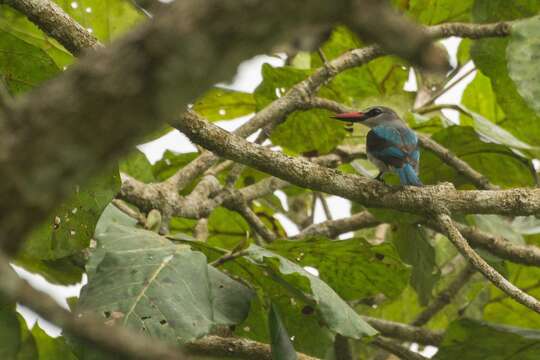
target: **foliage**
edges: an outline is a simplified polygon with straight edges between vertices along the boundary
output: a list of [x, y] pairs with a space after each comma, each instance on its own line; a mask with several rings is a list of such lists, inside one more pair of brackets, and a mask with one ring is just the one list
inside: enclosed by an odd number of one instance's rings
[[[74, 313], [96, 312], [108, 326], [127, 326], [143, 334], [174, 343], [184, 343], [224, 329], [238, 336], [270, 344], [275, 359], [297, 359], [296, 351], [326, 359], [334, 359], [334, 337], [338, 334], [355, 340], [356, 359], [366, 354], [366, 346], [378, 333], [361, 316], [368, 315], [409, 324], [452, 281], [463, 266], [447, 239], [419, 223], [421, 217], [387, 209], [368, 209], [378, 220], [390, 223], [390, 228], [362, 229], [346, 239], [317, 236], [298, 239], [287, 236], [291, 221], [301, 230], [312, 223], [314, 201], [321, 195], [295, 186], [286, 186], [278, 196], [270, 194], [248, 203], [261, 222], [279, 238], [268, 244], [259, 238], [248, 220], [225, 203], [207, 214], [207, 241], [195, 241], [198, 220], [164, 215], [166, 236], [147, 229], [110, 203], [119, 193], [121, 173], [145, 183], [163, 182], [195, 159], [199, 152], [183, 153], [166, 152], [154, 165], [136, 148], [114, 167], [72, 189], [72, 195], [40, 226], [32, 230], [14, 263], [57, 284], [75, 284], [86, 273], [88, 280], [74, 306]], [[395, 56], [384, 56], [338, 74], [319, 88], [316, 95], [357, 109], [376, 104], [391, 106], [419, 133], [429, 136], [502, 189], [535, 186], [538, 175], [531, 164], [540, 155], [540, 104], [539, 67], [540, 2], [528, 0], [392, 0], [392, 5], [407, 17], [427, 26], [452, 22], [487, 22], [514, 19], [511, 38], [462, 40], [457, 51], [457, 67], [442, 78], [434, 78]], [[537, 359], [540, 318], [479, 277], [473, 277], [445, 309], [440, 312], [425, 326], [445, 332], [435, 359]], [[315, 52], [300, 52], [288, 58], [284, 67], [261, 66], [262, 81], [253, 92], [241, 92], [217, 85], [193, 101], [191, 109], [212, 122], [232, 120], [252, 115], [277, 101], [324, 64], [368, 43], [344, 26], [337, 26]], [[75, 60], [62, 46], [9, 6], [0, 4], [0, 78], [11, 95], [18, 96], [57, 76]], [[334, 152], [338, 146], [364, 144], [366, 129], [356, 128], [351, 134], [324, 109], [304, 109], [288, 114], [270, 134], [270, 143], [291, 155], [315, 156]], [[91, 359], [105, 356], [69, 335], [51, 338], [37, 324], [30, 330], [12, 303], [0, 301], [0, 359]], [[56, 1], [63, 9], [105, 44], [145, 20], [143, 14], [127, 0]], [[446, 112], [427, 110], [415, 103], [421, 91], [404, 89], [411, 74], [422, 85], [434, 81], [445, 87], [472, 64], [477, 69], [459, 101], [459, 122], [449, 119]], [[457, 218], [461, 221], [518, 244], [540, 244], [540, 227], [535, 217], [515, 219], [480, 215]], [[419, 175], [426, 185], [449, 181], [459, 189], [474, 189], [474, 183], [429, 150], [422, 150]], [[540, 270], [495, 257], [486, 251], [480, 253], [514, 284], [540, 299]], [[240, 171], [231, 192], [267, 179], [269, 175], [245, 166]], [[375, 170], [365, 159], [340, 166], [343, 171]], [[216, 176], [223, 186], [234, 173], [229, 165]], [[179, 192], [187, 196], [203, 177], [199, 176]], [[212, 262], [233, 255], [231, 259], [217, 265]], [[367, 210], [358, 204], [353, 204], [353, 211]], [[393, 183], [391, 175], [384, 180]]]

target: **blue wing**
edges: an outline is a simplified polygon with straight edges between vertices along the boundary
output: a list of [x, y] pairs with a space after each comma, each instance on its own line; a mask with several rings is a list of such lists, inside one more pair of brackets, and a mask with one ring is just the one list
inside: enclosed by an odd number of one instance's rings
[[380, 125], [375, 127], [368, 133], [367, 140], [367, 151], [373, 156], [387, 164], [397, 168], [401, 168], [408, 162], [416, 168], [419, 160], [418, 142], [416, 134], [410, 129], [404, 126], [400, 127], [385, 125]]

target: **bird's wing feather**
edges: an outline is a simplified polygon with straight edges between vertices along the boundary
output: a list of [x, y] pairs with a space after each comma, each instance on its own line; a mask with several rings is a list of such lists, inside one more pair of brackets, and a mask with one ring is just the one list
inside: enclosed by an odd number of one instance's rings
[[413, 163], [416, 167], [419, 157], [416, 134], [411, 130], [405, 127], [400, 127], [380, 125], [373, 128], [367, 135], [367, 149], [371, 154], [385, 163], [395, 167], [401, 167], [406, 163]]

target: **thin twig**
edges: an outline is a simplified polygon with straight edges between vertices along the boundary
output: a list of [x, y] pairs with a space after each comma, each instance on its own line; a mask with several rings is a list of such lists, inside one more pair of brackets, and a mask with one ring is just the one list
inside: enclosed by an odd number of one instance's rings
[[417, 353], [413, 352], [405, 347], [389, 339], [385, 338], [381, 336], [377, 336], [372, 342], [374, 345], [395, 355], [399, 358], [405, 360], [428, 360], [425, 357]]

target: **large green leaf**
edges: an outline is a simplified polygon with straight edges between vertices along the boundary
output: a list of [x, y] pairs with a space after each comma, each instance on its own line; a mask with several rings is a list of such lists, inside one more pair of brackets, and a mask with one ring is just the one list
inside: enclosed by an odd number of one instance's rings
[[250, 290], [207, 265], [206, 258], [202, 253], [189, 250], [187, 246], [175, 245], [168, 240], [152, 232], [112, 222], [105, 231], [96, 235], [98, 245], [87, 264], [88, 284], [83, 288], [77, 307], [78, 312], [92, 311], [101, 314], [111, 323], [117, 323], [137, 329], [147, 334], [172, 341], [188, 341], [206, 334], [217, 324], [231, 325], [242, 321], [247, 315], [252, 294]]
[[31, 44], [26, 42], [15, 36], [2, 30], [0, 30], [0, 68], [0, 77], [7, 85], [9, 91], [13, 94], [21, 93], [29, 90], [35, 87], [44, 81], [51, 78], [59, 72], [59, 69], [55, 63], [45, 51]]
[[152, 166], [145, 155], [137, 149], [136, 149], [119, 163], [119, 171], [125, 173], [137, 179], [146, 183], [152, 182], [156, 181], [152, 170]]
[[[489, 300], [484, 309], [484, 319], [488, 321], [510, 325], [540, 329], [540, 315], [521, 305], [494, 286], [490, 285], [490, 291], [491, 295]], [[524, 266], [507, 262], [508, 274], [507, 279], [518, 287], [525, 290], [527, 293], [536, 298], [540, 298], [540, 269], [536, 267]]]
[[[495, 123], [500, 123], [505, 119], [505, 115], [497, 102], [496, 96], [493, 90], [490, 79], [484, 75], [481, 71], [477, 71], [476, 75], [473, 81], [467, 86], [462, 95], [461, 103], [468, 109]], [[461, 115], [462, 123], [469, 121], [468, 117]]]
[[[294, 152], [299, 153], [311, 151], [317, 151], [321, 153], [326, 153], [330, 151], [341, 142], [345, 135], [345, 131], [341, 125], [336, 122], [328, 120], [331, 114], [327, 110], [314, 109], [316, 110], [300, 111], [296, 112], [288, 116], [285, 122], [276, 127], [273, 131], [271, 136], [272, 142]], [[254, 97], [259, 110], [283, 95], [294, 85], [304, 79], [309, 75], [310, 71], [297, 69], [290, 67], [275, 68], [265, 63], [262, 68], [263, 82], [255, 89]]]
[[534, 15], [540, 8], [540, 3], [535, 0], [514, 0], [510, 1], [504, 0], [475, 0], [473, 8], [473, 20], [476, 22], [488, 22], [506, 20], [513, 20]]
[[540, 75], [540, 70], [537, 65], [537, 60], [540, 55], [540, 17], [537, 16], [517, 22], [512, 25], [512, 35], [506, 51], [508, 63], [508, 70], [510, 77], [515, 83], [519, 93], [531, 108], [535, 110], [538, 115], [540, 112], [540, 87], [538, 83], [538, 79]]
[[[534, 183], [527, 161], [516, 154], [506, 146], [482, 141], [477, 133], [473, 128], [464, 126], [453, 126], [441, 130], [433, 135], [433, 139], [450, 150], [476, 170], [488, 177], [490, 181], [503, 187], [509, 187], [528, 186]], [[457, 173], [455, 169], [445, 164], [434, 154], [427, 150], [423, 150], [421, 154], [420, 167], [420, 177], [425, 184], [435, 184], [442, 181], [448, 181], [460, 188], [472, 186], [470, 180]]]
[[416, 290], [420, 304], [425, 306], [431, 298], [433, 288], [440, 276], [435, 259], [435, 251], [429, 240], [426, 230], [422, 227], [416, 225], [400, 224], [392, 234], [392, 240], [398, 252], [403, 260], [412, 266], [411, 283], [412, 287]]
[[[471, 49], [471, 56], [476, 66], [482, 73], [490, 78], [492, 87], [499, 105], [506, 116], [506, 120], [499, 124], [519, 139], [533, 145], [537, 145], [537, 140], [540, 136], [540, 119], [519, 93], [515, 84], [510, 77], [507, 69], [506, 50], [509, 38], [485, 39], [475, 41]], [[509, 20], [535, 15], [540, 9], [540, 2], [527, 0], [508, 1], [504, 0], [476, 0], [473, 15], [475, 21], [483, 22]]]
[[109, 42], [116, 37], [133, 27], [144, 19], [144, 17], [141, 12], [137, 11], [130, 1], [122, 0], [79, 0], [75, 1], [69, 0], [57, 0], [56, 2], [75, 20], [85, 28], [92, 32], [101, 42]]
[[15, 311], [15, 305], [11, 303], [7, 303], [0, 299], [0, 358], [5, 359], [15, 359], [19, 351], [21, 344], [21, 325]]
[[540, 353], [540, 331], [528, 329], [502, 326], [476, 321], [469, 319], [462, 319], [451, 324], [445, 335], [444, 339], [434, 359], [439, 360], [452, 360], [456, 359], [471, 360], [482, 360], [486, 359], [495, 360], [517, 359], [522, 360], [537, 360]]
[[89, 183], [73, 187], [73, 195], [64, 203], [57, 208], [42, 225], [33, 230], [25, 242], [21, 251], [21, 256], [42, 260], [56, 260], [74, 254], [88, 246], [101, 213], [118, 192], [121, 182], [116, 168], [92, 179]]
[[255, 264], [263, 267], [275, 274], [280, 274], [281, 279], [287, 284], [293, 284], [295, 288], [311, 296], [321, 314], [322, 318], [331, 330], [344, 336], [357, 339], [367, 336], [374, 336], [377, 332], [369, 325], [323, 281], [310, 273], [297, 264], [277, 254], [252, 244], [246, 251], [247, 253], [246, 258]]
[[471, 9], [475, 0], [462, 0], [458, 1], [452, 0], [411, 0], [409, 3], [409, 8], [407, 13], [411, 15], [416, 20], [421, 23], [428, 25], [433, 25], [445, 22], [466, 22], [471, 20]]
[[279, 314], [277, 306], [275, 304], [271, 304], [269, 314], [269, 329], [271, 341], [270, 340], [272, 354], [272, 358], [278, 360], [297, 360], [297, 355], [293, 346], [290, 338]]
[[39, 360], [55, 360], [59, 359], [72, 360], [77, 360], [66, 343], [63, 337], [56, 337], [54, 338], [45, 333], [39, 326], [37, 322], [32, 329], [31, 333], [34, 339], [37, 348]]
[[237, 118], [255, 112], [256, 106], [253, 94], [216, 87], [208, 91], [201, 97], [195, 101], [193, 108], [195, 111], [210, 121], [228, 120]]
[[195, 152], [191, 153], [176, 153], [170, 150], [166, 150], [161, 160], [158, 161], [153, 165], [152, 170], [154, 175], [157, 180], [161, 181], [165, 180], [176, 173], [178, 170], [186, 165], [198, 156], [199, 154]]
[[44, 33], [32, 22], [23, 14], [13, 9], [7, 5], [0, 5], [0, 31], [7, 32], [16, 37], [45, 51], [54, 61], [59, 68], [61, 68], [71, 63], [74, 59], [72, 55], [66, 50], [55, 40], [49, 37]]
[[411, 271], [400, 259], [394, 247], [390, 244], [372, 245], [361, 238], [334, 241], [324, 238], [313, 238], [300, 241], [275, 241], [267, 248], [303, 266], [309, 266], [318, 270], [320, 279], [324, 281], [330, 286], [345, 300], [356, 300], [382, 293], [389, 298], [396, 298], [407, 285]]

